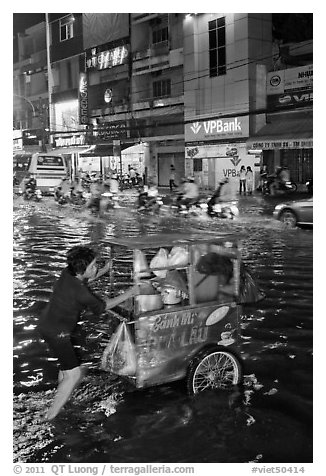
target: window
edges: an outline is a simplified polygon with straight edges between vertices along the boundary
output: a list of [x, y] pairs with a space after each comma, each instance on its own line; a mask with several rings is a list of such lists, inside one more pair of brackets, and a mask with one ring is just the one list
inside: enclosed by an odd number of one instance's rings
[[61, 42], [67, 40], [71, 38], [73, 38], [74, 34], [73, 28], [74, 20], [74, 16], [70, 16], [60, 20], [59, 26], [60, 24], [60, 40]]
[[153, 82], [153, 97], [155, 98], [159, 98], [169, 96], [171, 95], [171, 80], [169, 79], [165, 79], [167, 80], [162, 80]]
[[152, 43], [155, 44], [156, 44], [169, 41], [168, 40], [168, 26], [166, 26], [166, 27], [158, 29], [153, 30], [152, 35]]
[[226, 42], [225, 21], [225, 17], [223, 17], [218, 19], [210, 21], [208, 24], [209, 36], [209, 65], [210, 77], [214, 77], [226, 74]]

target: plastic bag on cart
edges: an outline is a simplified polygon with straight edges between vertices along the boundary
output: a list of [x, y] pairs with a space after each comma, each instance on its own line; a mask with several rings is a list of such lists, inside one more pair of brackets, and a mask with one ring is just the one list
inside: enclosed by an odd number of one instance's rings
[[141, 250], [136, 249], [135, 252], [135, 259], [134, 264], [135, 272], [138, 273], [139, 278], [143, 278], [150, 277], [151, 273], [148, 267], [148, 264], [144, 252]]
[[240, 271], [240, 291], [239, 296], [238, 303], [243, 304], [255, 303], [260, 301], [265, 298], [265, 294], [260, 290], [253, 277], [249, 270], [245, 266], [242, 262], [241, 264]]
[[[153, 257], [150, 263], [150, 268], [159, 268], [168, 266], [168, 253], [166, 249], [164, 248], [160, 248], [156, 255]], [[167, 273], [167, 270], [161, 270], [157, 271], [153, 271], [153, 273], [157, 276], [161, 278], [165, 278]]]
[[189, 254], [187, 250], [183, 247], [179, 246], [174, 246], [171, 250], [168, 256], [168, 265], [171, 266], [173, 265], [178, 266], [184, 266], [188, 264], [189, 258]]
[[123, 321], [118, 327], [112, 336], [104, 351], [102, 358], [101, 367], [104, 370], [120, 375], [131, 376], [136, 373], [136, 357], [135, 346], [132, 340], [129, 330], [125, 321]]

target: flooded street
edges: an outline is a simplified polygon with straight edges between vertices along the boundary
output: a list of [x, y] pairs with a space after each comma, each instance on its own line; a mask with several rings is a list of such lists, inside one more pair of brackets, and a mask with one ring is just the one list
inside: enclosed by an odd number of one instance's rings
[[[123, 208], [111, 211], [106, 220], [99, 220], [85, 212], [67, 207], [60, 208], [50, 197], [39, 203], [26, 203], [20, 198], [14, 198], [14, 457], [17, 462], [118, 462], [122, 463], [151, 462], [239, 463], [256, 461], [262, 463], [312, 462], [312, 344], [313, 290], [313, 231], [303, 229], [286, 229], [270, 215], [275, 204], [259, 197], [243, 197], [240, 206], [240, 217], [232, 222], [207, 219], [139, 216], [134, 207], [135, 196], [128, 195], [120, 203]], [[99, 370], [99, 361], [106, 342], [117, 324], [104, 315], [98, 320], [89, 314], [85, 320], [88, 374], [64, 410], [53, 423], [44, 423], [43, 416], [53, 397], [56, 385], [57, 371], [56, 365], [36, 330], [39, 313], [50, 296], [53, 284], [64, 266], [66, 251], [76, 244], [91, 244], [99, 253], [101, 261], [109, 258], [105, 240], [110, 236], [134, 236], [173, 232], [209, 232], [230, 231], [240, 239], [243, 258], [253, 272], [267, 298], [255, 306], [245, 307], [241, 322], [242, 334], [242, 357], [244, 364], [244, 386], [231, 392], [210, 392], [191, 398], [186, 395], [182, 383], [178, 383], [137, 391], [121, 380]], [[101, 295], [106, 293], [109, 280], [105, 275], [92, 288]]]

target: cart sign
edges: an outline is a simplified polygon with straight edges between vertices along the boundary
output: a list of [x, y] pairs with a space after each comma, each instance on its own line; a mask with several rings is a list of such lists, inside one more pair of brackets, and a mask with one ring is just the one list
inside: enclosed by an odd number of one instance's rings
[[160, 313], [146, 317], [142, 317], [136, 321], [137, 347], [138, 362], [137, 367], [137, 385], [142, 386], [157, 384], [167, 380], [181, 378], [185, 375], [191, 356], [202, 346], [208, 342], [214, 342], [219, 345], [227, 347], [237, 343], [238, 334], [238, 314], [236, 306], [216, 305], [206, 306], [202, 308], [185, 310], [181, 309], [174, 311]]

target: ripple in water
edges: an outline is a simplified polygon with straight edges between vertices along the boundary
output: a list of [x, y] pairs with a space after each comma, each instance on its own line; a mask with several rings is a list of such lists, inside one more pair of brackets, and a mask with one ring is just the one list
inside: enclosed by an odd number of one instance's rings
[[[132, 197], [127, 197], [121, 209], [110, 212], [105, 220], [99, 220], [82, 211], [63, 208], [45, 200], [38, 206], [14, 202], [14, 431], [14, 460], [21, 462], [247, 462], [309, 462], [312, 458], [311, 428], [312, 400], [312, 232], [303, 230], [284, 230], [279, 223], [264, 215], [264, 209], [261, 203], [249, 210], [244, 209], [240, 218], [233, 222], [139, 216], [133, 208]], [[54, 281], [64, 266], [66, 251], [76, 244], [90, 244], [99, 252], [102, 259], [108, 259], [106, 240], [112, 236], [135, 236], [145, 234], [167, 233], [171, 231], [213, 233], [228, 231], [239, 237], [245, 262], [249, 265], [267, 296], [258, 306], [245, 308], [241, 322], [245, 388], [223, 393], [210, 392], [191, 399], [186, 396], [180, 382], [142, 391], [135, 391], [125, 383], [99, 371], [98, 366], [102, 350], [116, 324], [107, 322], [104, 316], [99, 321], [87, 315], [83, 324], [88, 334], [86, 358], [90, 372], [63, 413], [52, 424], [44, 423], [43, 414], [53, 397], [57, 374], [55, 363], [36, 331], [38, 315], [49, 298]], [[109, 282], [105, 277], [94, 286], [97, 292], [105, 294]]]

